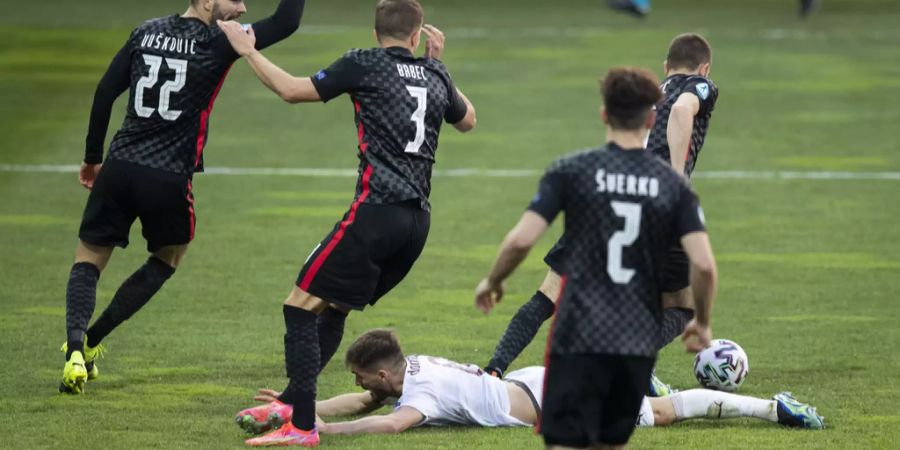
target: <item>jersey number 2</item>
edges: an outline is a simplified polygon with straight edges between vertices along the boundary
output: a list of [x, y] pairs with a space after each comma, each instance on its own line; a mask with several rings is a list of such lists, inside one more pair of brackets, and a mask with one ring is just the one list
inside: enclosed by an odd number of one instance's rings
[[623, 248], [634, 243], [640, 233], [640, 229], [642, 205], [637, 203], [613, 201], [610, 203], [615, 214], [625, 219], [624, 229], [614, 233], [608, 241], [607, 272], [614, 283], [621, 284], [628, 284], [635, 274], [635, 269], [626, 268], [622, 266], [622, 256]]
[[406, 88], [412, 97], [417, 100], [417, 108], [411, 115], [410, 120], [414, 122], [416, 126], [416, 131], [414, 140], [407, 143], [405, 150], [406, 153], [418, 153], [420, 148], [424, 141], [425, 135], [425, 123], [424, 123], [427, 106], [427, 88], [422, 87], [406, 86]]
[[[158, 112], [163, 119], [174, 122], [183, 112], [179, 110], [169, 110], [171, 93], [180, 91], [186, 85], [186, 75], [188, 62], [184, 60], [171, 58], [165, 58], [166, 65], [175, 72], [175, 79], [167, 81], [160, 87]], [[143, 54], [143, 59], [149, 67], [149, 73], [139, 80], [135, 88], [135, 111], [139, 117], [150, 118], [155, 109], [144, 105], [144, 93], [145, 89], [151, 88], [157, 83], [160, 69], [162, 65], [163, 58], [159, 56]]]

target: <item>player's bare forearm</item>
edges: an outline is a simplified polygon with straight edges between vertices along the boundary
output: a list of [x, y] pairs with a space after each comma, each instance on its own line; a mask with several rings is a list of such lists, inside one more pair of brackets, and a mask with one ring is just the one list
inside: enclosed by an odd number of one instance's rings
[[344, 394], [325, 400], [316, 403], [316, 414], [323, 416], [338, 416], [362, 414], [368, 413], [374, 411], [382, 406], [372, 395], [369, 391], [364, 392]]
[[699, 102], [695, 96], [690, 94], [680, 96], [672, 107], [667, 124], [667, 139], [672, 167], [678, 174], [684, 174], [684, 168], [690, 146], [690, 141], [693, 129], [694, 118], [699, 108]]
[[549, 225], [543, 217], [532, 211], [526, 211], [517, 224], [507, 235], [502, 243], [495, 262], [488, 277], [489, 282], [499, 284], [509, 276], [527, 256], [530, 250], [546, 230]]
[[319, 101], [320, 99], [311, 80], [307, 77], [302, 78], [293, 76], [276, 65], [258, 51], [252, 51], [245, 57], [254, 72], [263, 84], [278, 95], [287, 102], [291, 103]]
[[464, 95], [462, 91], [457, 88], [457, 92], [460, 98], [463, 100], [467, 107], [466, 114], [463, 119], [453, 125], [458, 131], [463, 132], [471, 131], [475, 127], [477, 122], [475, 108], [469, 99]]
[[395, 434], [403, 431], [422, 422], [424, 415], [416, 409], [409, 407], [400, 407], [390, 414], [386, 415], [372, 416], [346, 422], [324, 423], [317, 425], [320, 433], [327, 434]]
[[707, 234], [703, 232], [696, 232], [685, 235], [681, 241], [684, 249], [691, 261], [691, 284], [694, 296], [695, 306], [695, 320], [702, 325], [709, 325], [711, 318], [711, 312], [717, 286], [717, 268]]

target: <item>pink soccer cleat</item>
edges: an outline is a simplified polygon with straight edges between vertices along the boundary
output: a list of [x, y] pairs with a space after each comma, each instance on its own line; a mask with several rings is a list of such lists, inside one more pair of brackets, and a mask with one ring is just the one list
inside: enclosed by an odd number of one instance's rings
[[291, 421], [292, 413], [292, 406], [276, 400], [269, 403], [255, 407], [242, 410], [235, 417], [235, 421], [239, 427], [249, 434], [258, 434], [281, 427], [282, 425]]
[[250, 446], [259, 447], [282, 446], [296, 446], [310, 448], [318, 446], [320, 441], [317, 430], [314, 428], [310, 431], [304, 431], [297, 428], [289, 421], [278, 429], [263, 436], [246, 440], [245, 443]]

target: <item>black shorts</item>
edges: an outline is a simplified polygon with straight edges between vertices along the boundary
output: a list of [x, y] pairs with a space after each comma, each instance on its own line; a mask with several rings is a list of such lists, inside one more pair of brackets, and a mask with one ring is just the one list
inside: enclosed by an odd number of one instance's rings
[[419, 208], [419, 200], [391, 204], [355, 204], [334, 227], [333, 231], [313, 250], [298, 275], [297, 287], [330, 303], [362, 311], [367, 305], [372, 305], [401, 281], [410, 270], [424, 248], [430, 225], [430, 213]]
[[196, 221], [190, 176], [154, 169], [123, 161], [107, 160], [98, 175], [88, 198], [79, 232], [79, 238], [86, 243], [99, 246], [117, 246], [125, 248], [128, 244], [131, 225], [139, 218], [142, 225], [142, 233], [147, 242], [147, 250], [152, 253], [166, 246], [187, 244], [193, 239]]
[[667, 251], [663, 264], [662, 279], [662, 283], [661, 288], [662, 292], [670, 293], [679, 291], [690, 286], [690, 263], [686, 254], [680, 244], [676, 244]]
[[542, 414], [538, 430], [543, 436], [546, 444], [582, 448], [598, 444], [621, 445], [627, 442], [635, 428], [643, 398], [649, 384], [655, 358], [617, 355], [551, 355], [546, 373]]
[[548, 266], [552, 270], [558, 274], [563, 274], [562, 266], [565, 250], [565, 236], [564, 233], [548, 252], [544, 258], [544, 261]]

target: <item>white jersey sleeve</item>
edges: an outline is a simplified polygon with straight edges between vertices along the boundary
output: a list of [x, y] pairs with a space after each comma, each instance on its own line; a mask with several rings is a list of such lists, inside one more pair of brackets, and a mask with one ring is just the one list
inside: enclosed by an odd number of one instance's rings
[[469, 364], [461, 364], [446, 359], [422, 355], [412, 355], [407, 358], [407, 367], [403, 384], [403, 392], [395, 407], [413, 407], [426, 417], [420, 425], [446, 425], [450, 424], [475, 425], [490, 427], [505, 426], [529, 426], [509, 414], [510, 405], [506, 382], [486, 374], [477, 366]]

